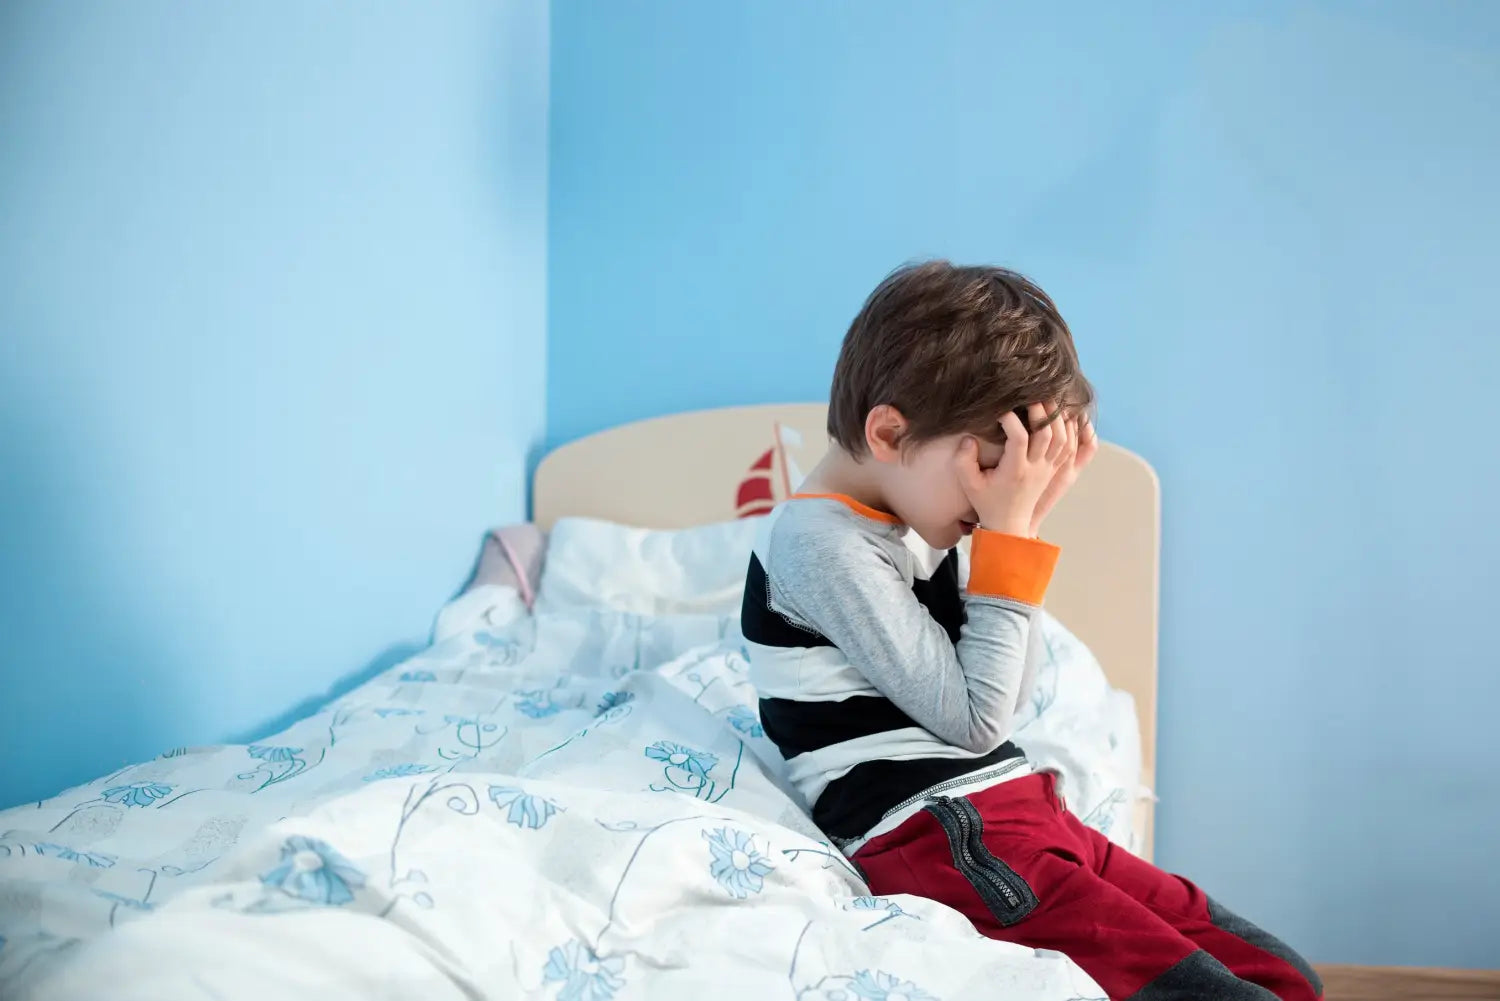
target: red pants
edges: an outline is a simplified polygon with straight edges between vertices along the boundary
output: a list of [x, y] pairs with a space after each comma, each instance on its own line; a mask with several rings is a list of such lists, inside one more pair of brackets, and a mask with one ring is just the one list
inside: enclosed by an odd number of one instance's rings
[[1067, 954], [1116, 1001], [1242, 1001], [1312, 1001], [1322, 996], [1321, 983], [1306, 961], [1278, 940], [1215, 903], [1191, 882], [1163, 871], [1116, 846], [1073, 816], [1056, 796], [1053, 775], [1042, 773], [1004, 783], [958, 799], [940, 797], [894, 830], [869, 841], [853, 856], [875, 894], [907, 893], [931, 898], [961, 911], [987, 937]]

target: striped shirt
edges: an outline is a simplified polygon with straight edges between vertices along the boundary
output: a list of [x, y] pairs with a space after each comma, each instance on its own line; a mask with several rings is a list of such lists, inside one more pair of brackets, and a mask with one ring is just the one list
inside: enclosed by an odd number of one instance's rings
[[997, 765], [1024, 755], [1010, 739], [1015, 715], [1034, 678], [1037, 652], [1032, 626], [1059, 552], [1048, 543], [977, 529], [973, 537], [967, 586], [961, 586], [958, 550], [934, 551], [894, 518], [841, 495], [799, 495], [779, 505], [761, 521], [748, 572], [741, 617], [764, 729], [788, 763], [788, 777], [810, 806], [814, 822], [842, 846], [861, 838], [891, 812], [931, 789], [982, 772], [998, 774]]

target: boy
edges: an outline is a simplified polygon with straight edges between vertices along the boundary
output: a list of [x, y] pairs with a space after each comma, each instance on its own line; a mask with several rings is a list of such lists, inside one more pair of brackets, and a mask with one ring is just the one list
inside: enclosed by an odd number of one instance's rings
[[[1050, 773], [1032, 769], [1011, 737], [1015, 715], [1034, 677], [1039, 629], [1033, 628], [1059, 551], [1038, 538], [1041, 522], [1098, 449], [1088, 410], [1094, 401], [1066, 326], [1048, 295], [1024, 277], [1002, 269], [932, 262], [897, 270], [873, 291], [845, 337], [829, 396], [830, 451], [796, 494], [764, 519], [748, 572], [742, 616], [762, 720], [819, 826], [861, 867], [874, 894], [912, 893], [961, 910], [985, 936], [1069, 954], [1115, 1000], [1308, 1001], [1321, 996], [1321, 984], [1307, 963], [1284, 944], [1218, 905], [1192, 884], [1138, 859], [1082, 825], [1062, 804]], [[968, 583], [961, 589], [956, 544], [973, 535]]]

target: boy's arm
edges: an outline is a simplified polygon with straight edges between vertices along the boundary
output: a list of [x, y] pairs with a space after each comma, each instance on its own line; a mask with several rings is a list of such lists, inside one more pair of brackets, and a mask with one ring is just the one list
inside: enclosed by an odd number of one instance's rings
[[803, 537], [780, 547], [769, 578], [776, 603], [832, 641], [870, 683], [912, 719], [944, 741], [977, 753], [988, 752], [1009, 738], [1026, 674], [1030, 630], [1055, 566], [1058, 548], [1036, 540], [980, 530], [974, 532], [969, 586], [965, 601], [967, 620], [956, 645], [918, 600], [890, 556], [874, 542], [834, 536]]
[[[1044, 637], [1044, 630], [1038, 616], [1034, 614], [1028, 631], [1027, 646], [1024, 662], [1024, 667], [1017, 698], [1017, 712], [1031, 700], [1033, 696], [1041, 664], [1048, 655]], [[967, 550], [960, 550], [960, 585], [966, 589], [969, 576], [969, 564]]]

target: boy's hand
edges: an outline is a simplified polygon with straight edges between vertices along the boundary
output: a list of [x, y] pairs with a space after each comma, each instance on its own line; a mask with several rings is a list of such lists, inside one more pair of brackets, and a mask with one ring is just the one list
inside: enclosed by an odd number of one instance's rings
[[1084, 467], [1088, 465], [1098, 450], [1098, 439], [1091, 422], [1085, 413], [1066, 420], [1067, 445], [1064, 450], [1063, 460], [1058, 466], [1052, 480], [1038, 501], [1030, 525], [1032, 536], [1039, 535], [1042, 521], [1061, 497], [1068, 491]]
[[988, 471], [980, 468], [978, 443], [971, 437], [962, 443], [958, 457], [959, 484], [984, 529], [1025, 537], [1033, 536], [1032, 526], [1040, 500], [1057, 475], [1065, 456], [1072, 458], [1066, 450], [1069, 438], [1063, 422], [1056, 421], [1041, 427], [1048, 414], [1043, 406], [1034, 403], [1029, 410], [1030, 419], [1036, 429], [1029, 434], [1018, 417], [1009, 411], [998, 420], [1007, 438], [999, 464]]

